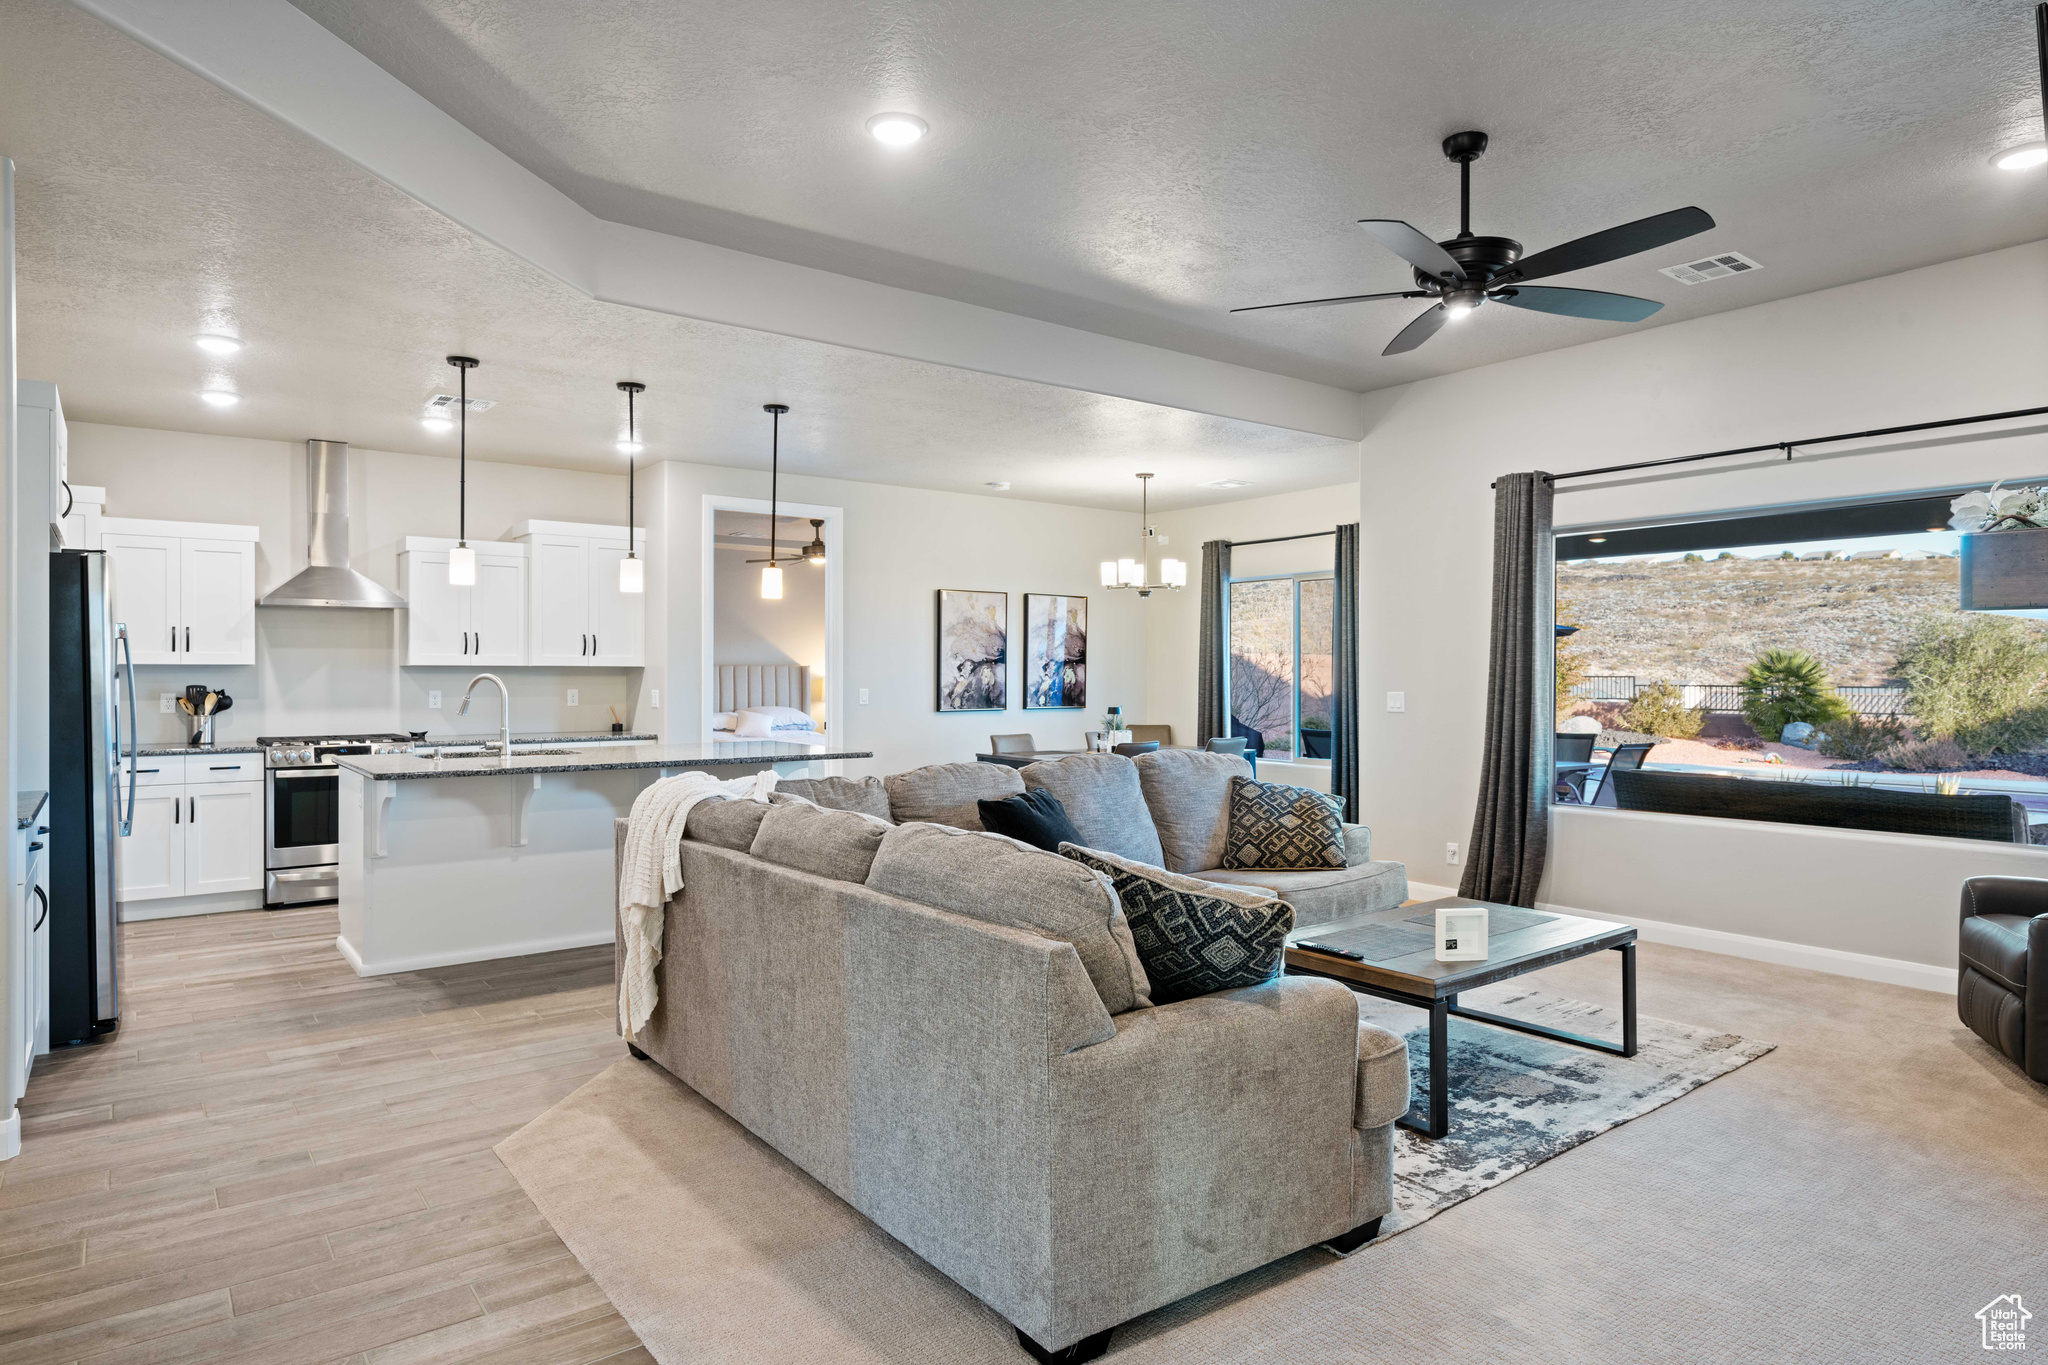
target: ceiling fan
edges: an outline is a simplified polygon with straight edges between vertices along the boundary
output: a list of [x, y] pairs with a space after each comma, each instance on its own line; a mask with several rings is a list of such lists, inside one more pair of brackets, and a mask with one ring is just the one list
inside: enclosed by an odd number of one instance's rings
[[1521, 244], [1509, 238], [1473, 235], [1470, 227], [1471, 165], [1488, 147], [1485, 132], [1469, 131], [1452, 134], [1442, 144], [1445, 157], [1461, 166], [1461, 231], [1439, 244], [1403, 220], [1360, 220], [1369, 236], [1413, 266], [1417, 290], [1314, 299], [1233, 309], [1233, 313], [1336, 305], [1388, 298], [1430, 298], [1438, 301], [1400, 331], [1381, 354], [1393, 355], [1415, 350], [1447, 323], [1463, 318], [1487, 300], [1529, 310], [1606, 321], [1634, 322], [1646, 318], [1663, 306], [1658, 301], [1608, 292], [1529, 285], [1531, 281], [1605, 263], [1672, 243], [1716, 226], [1711, 216], [1697, 207], [1682, 208], [1597, 232], [1523, 258]]

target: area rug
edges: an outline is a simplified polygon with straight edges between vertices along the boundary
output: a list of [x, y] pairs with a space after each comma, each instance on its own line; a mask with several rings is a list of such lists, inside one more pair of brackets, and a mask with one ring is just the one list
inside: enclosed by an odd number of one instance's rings
[[[1023, 1359], [1009, 1324], [710, 1104], [652, 1064], [622, 1059], [498, 1146], [496, 1152], [659, 1363], [834, 1365], [927, 1362], [1012, 1365]], [[1379, 1240], [1346, 1259], [1312, 1248], [1166, 1307], [1118, 1330], [1112, 1357], [1129, 1362], [1237, 1361], [1258, 1356], [1299, 1330], [1302, 1298], [1350, 1306], [1371, 1293], [1373, 1252], [1395, 1234], [1768, 1052], [1771, 1045], [1647, 1017], [1640, 1020], [1638, 1057], [1624, 1060], [1462, 1021], [1452, 1022], [1453, 1127], [1435, 1144], [1401, 1130], [1397, 1136], [1395, 1208]], [[1535, 992], [1498, 989], [1470, 997], [1490, 1009], [1601, 1036], [1619, 1023], [1597, 1007]], [[1412, 1036], [1424, 1014], [1360, 997], [1366, 1016]]]

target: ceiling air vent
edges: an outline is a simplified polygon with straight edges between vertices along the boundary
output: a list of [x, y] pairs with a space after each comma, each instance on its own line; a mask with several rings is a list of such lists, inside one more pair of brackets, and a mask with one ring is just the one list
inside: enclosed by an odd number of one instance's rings
[[[450, 413], [461, 407], [461, 401], [456, 395], [436, 394], [427, 401], [426, 408], [428, 413]], [[468, 410], [474, 412], [485, 412], [495, 406], [496, 400], [472, 399], [467, 402]]]
[[1760, 263], [1738, 252], [1730, 252], [1696, 260], [1689, 263], [1661, 268], [1659, 272], [1689, 286], [1700, 284], [1761, 268]]

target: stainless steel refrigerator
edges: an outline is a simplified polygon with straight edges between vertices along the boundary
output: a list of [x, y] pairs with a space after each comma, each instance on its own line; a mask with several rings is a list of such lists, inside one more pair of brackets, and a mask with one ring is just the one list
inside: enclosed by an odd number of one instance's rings
[[115, 843], [132, 819], [132, 784], [124, 820], [120, 734], [125, 720], [132, 759], [135, 733], [133, 673], [123, 629], [110, 620], [104, 552], [63, 550], [51, 553], [50, 606], [49, 997], [51, 1047], [85, 1043], [115, 1028], [119, 1018]]

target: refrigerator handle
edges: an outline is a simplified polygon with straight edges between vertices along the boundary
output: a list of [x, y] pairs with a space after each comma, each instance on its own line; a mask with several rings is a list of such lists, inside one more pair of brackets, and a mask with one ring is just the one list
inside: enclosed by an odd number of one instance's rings
[[[129, 744], [126, 756], [127, 760], [128, 788], [125, 812], [121, 817], [119, 833], [123, 837], [131, 836], [136, 794], [136, 776], [138, 736], [132, 653], [127, 627], [123, 623], [115, 626], [126, 684], [127, 716], [129, 727]], [[116, 741], [118, 755], [119, 739], [117, 732]]]

